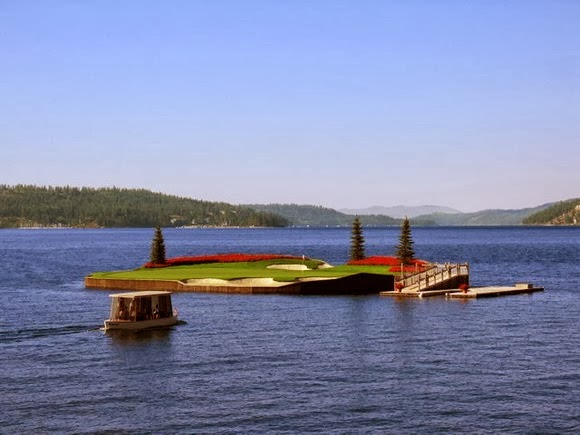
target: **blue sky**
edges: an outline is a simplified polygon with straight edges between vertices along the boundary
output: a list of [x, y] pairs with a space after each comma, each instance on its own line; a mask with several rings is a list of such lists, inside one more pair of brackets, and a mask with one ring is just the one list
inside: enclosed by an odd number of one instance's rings
[[520, 208], [580, 196], [580, 2], [573, 0], [525, 1], [299, 1], [129, 1], [22, 1], [0, 1], [0, 183], [15, 184], [140, 187], [199, 199], [240, 204], [273, 202], [324, 205], [332, 208], [436, 204], [469, 211], [491, 208]]

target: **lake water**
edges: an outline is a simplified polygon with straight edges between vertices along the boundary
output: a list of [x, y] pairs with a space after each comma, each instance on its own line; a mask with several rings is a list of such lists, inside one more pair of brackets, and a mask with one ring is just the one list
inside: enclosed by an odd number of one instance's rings
[[[147, 261], [153, 231], [140, 229], [100, 230], [0, 230], [0, 294], [3, 300], [0, 318], [0, 433], [266, 433], [580, 433], [580, 232], [578, 228], [412, 228], [418, 257], [440, 262], [470, 262], [472, 285], [512, 285], [517, 282], [530, 282], [546, 288], [545, 293], [464, 301], [435, 298], [402, 300], [377, 296], [351, 297], [316, 297], [204, 294], [174, 294], [174, 303], [186, 323], [164, 331], [117, 334], [106, 334], [98, 329], [109, 310], [108, 292], [84, 289], [83, 276], [95, 271], [134, 268]], [[168, 256], [234, 252], [302, 254], [337, 264], [347, 261], [351, 229], [287, 229], [171, 229], [164, 232]], [[368, 255], [393, 253], [399, 229], [364, 229]]]

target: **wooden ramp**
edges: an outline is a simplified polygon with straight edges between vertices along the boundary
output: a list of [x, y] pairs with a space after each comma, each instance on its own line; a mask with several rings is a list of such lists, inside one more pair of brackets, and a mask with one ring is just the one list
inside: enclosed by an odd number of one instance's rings
[[439, 296], [444, 295], [451, 290], [458, 289], [460, 285], [469, 283], [469, 266], [466, 262], [465, 264], [456, 264], [434, 265], [426, 270], [403, 277], [395, 283], [403, 288], [399, 291], [388, 291], [379, 293], [384, 296], [418, 297]]
[[411, 292], [423, 292], [437, 290], [441, 290], [458, 288], [461, 283], [469, 283], [469, 266], [466, 262], [465, 264], [454, 264], [436, 265], [422, 272], [416, 273], [397, 281], [404, 286], [404, 291]]

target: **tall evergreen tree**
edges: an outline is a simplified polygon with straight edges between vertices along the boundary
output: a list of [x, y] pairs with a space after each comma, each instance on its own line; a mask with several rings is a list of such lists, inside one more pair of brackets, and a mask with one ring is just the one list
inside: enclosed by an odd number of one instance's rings
[[412, 240], [411, 229], [409, 219], [405, 216], [401, 227], [401, 231], [399, 239], [399, 243], [396, 247], [396, 255], [402, 264], [408, 264], [414, 259], [415, 253], [413, 247], [414, 241]]
[[164, 238], [160, 226], [156, 226], [154, 236], [151, 246], [150, 262], [156, 264], [164, 264], [166, 261], [166, 251], [165, 247]]
[[363, 234], [362, 227], [360, 221], [358, 217], [356, 217], [353, 222], [352, 225], [351, 246], [350, 251], [350, 260], [359, 260], [365, 258], [365, 248], [364, 246], [365, 242]]

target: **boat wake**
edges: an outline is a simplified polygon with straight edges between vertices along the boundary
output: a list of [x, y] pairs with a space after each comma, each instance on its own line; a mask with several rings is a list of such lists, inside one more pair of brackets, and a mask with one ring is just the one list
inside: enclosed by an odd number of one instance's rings
[[6, 343], [17, 342], [56, 336], [74, 334], [91, 331], [95, 331], [99, 329], [98, 327], [93, 327], [85, 325], [68, 325], [70, 326], [65, 326], [49, 328], [36, 328], [20, 329], [5, 331], [0, 331], [0, 343]]

